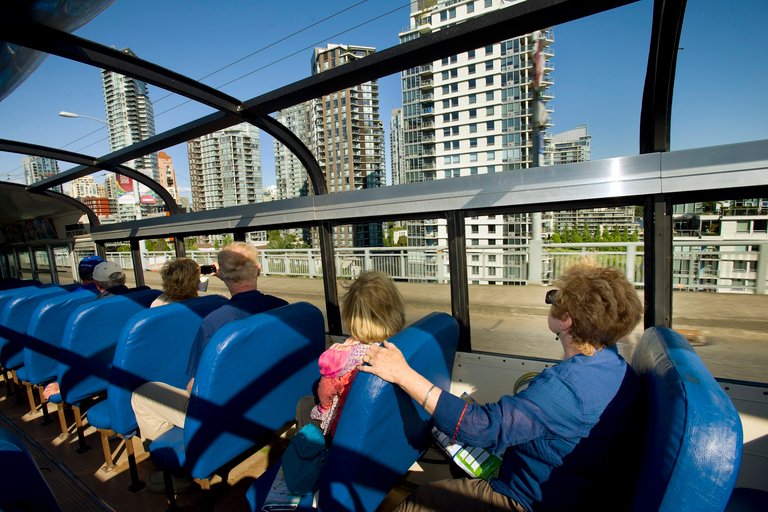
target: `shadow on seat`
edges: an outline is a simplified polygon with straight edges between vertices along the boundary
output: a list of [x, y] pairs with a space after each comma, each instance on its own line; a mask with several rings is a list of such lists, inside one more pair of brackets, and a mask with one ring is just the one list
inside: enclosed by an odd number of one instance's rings
[[740, 418], [730, 399], [716, 382], [694, 350], [681, 334], [666, 328], [654, 327], [645, 331], [633, 354], [632, 366], [640, 377], [648, 396], [649, 411], [643, 460], [633, 505], [633, 511], [696, 511], [725, 509], [736, 481], [742, 455], [742, 430]]
[[0, 428], [0, 466], [8, 469], [3, 472], [2, 483], [0, 487], [0, 510], [7, 511], [41, 511], [52, 512], [60, 510], [53, 493], [44, 479], [29, 450], [19, 437], [4, 428]]
[[[295, 303], [228, 323], [217, 331], [204, 350], [198, 369], [188, 406], [184, 429], [174, 428], [155, 439], [149, 447], [152, 460], [165, 470], [184, 468], [195, 478], [203, 480], [203, 489], [207, 490], [209, 477], [217, 470], [253, 447], [266, 444], [274, 439], [273, 434], [294, 421], [296, 404], [317, 379], [317, 361], [325, 346], [324, 316], [316, 307], [306, 303]], [[172, 489], [167, 489], [167, 498], [175, 505]], [[171, 475], [166, 471], [168, 481]]]
[[[38, 305], [47, 299], [57, 296], [67, 294], [66, 290], [58, 286], [51, 286], [42, 288], [25, 288], [24, 291], [11, 297], [0, 309], [0, 365], [7, 370], [11, 370], [15, 384], [26, 379], [19, 377], [18, 372], [23, 365], [23, 352], [29, 324]], [[31, 412], [35, 412], [36, 407], [31, 388], [27, 388]]]
[[46, 401], [42, 398], [42, 389], [44, 385], [56, 379], [59, 355], [64, 327], [69, 317], [80, 304], [94, 300], [97, 292], [88, 290], [83, 290], [47, 298], [40, 303], [32, 314], [27, 330], [27, 334], [22, 353], [23, 367], [18, 370], [18, 377], [27, 387], [28, 396], [32, 394], [32, 388], [38, 388], [41, 399], [41, 406], [44, 416], [44, 425], [52, 423], [48, 415], [48, 408], [44, 405]]
[[208, 295], [141, 311], [131, 318], [122, 331], [116, 347], [107, 388], [107, 399], [91, 407], [88, 412], [88, 420], [92, 427], [99, 429], [106, 463], [105, 471], [116, 469], [109, 446], [108, 438], [114, 432], [125, 440], [132, 482], [129, 488], [133, 493], [144, 486], [138, 479], [133, 447], [133, 438], [138, 428], [131, 404], [131, 395], [136, 388], [147, 382], [158, 381], [183, 389], [189, 379], [186, 374], [186, 359], [203, 318], [226, 303], [228, 299], [219, 295]]
[[78, 453], [91, 449], [85, 442], [80, 405], [82, 401], [102, 394], [106, 391], [118, 338], [124, 326], [137, 313], [148, 308], [152, 301], [162, 293], [158, 290], [143, 290], [124, 295], [105, 298], [82, 304], [70, 315], [64, 328], [57, 370], [57, 378], [61, 393], [50, 398], [51, 402], [57, 403], [63, 437], [68, 435], [68, 428], [64, 417], [63, 404], [68, 403], [72, 405], [75, 415], [79, 446]]
[[[361, 372], [356, 377], [346, 401], [324, 469], [319, 492], [319, 509], [330, 511], [375, 511], [395, 484], [428, 447], [431, 442], [432, 417], [402, 390], [373, 375]], [[444, 313], [432, 313], [393, 336], [391, 340], [403, 353], [411, 367], [442, 389], [449, 390], [459, 330], [454, 318]], [[281, 462], [277, 462], [256, 481], [248, 491], [247, 499], [252, 511], [261, 510]], [[298, 510], [312, 510], [312, 495], [303, 497]]]

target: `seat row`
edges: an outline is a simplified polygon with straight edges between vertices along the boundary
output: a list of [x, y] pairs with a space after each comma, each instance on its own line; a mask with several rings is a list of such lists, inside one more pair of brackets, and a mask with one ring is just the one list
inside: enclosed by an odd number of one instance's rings
[[[4, 327], [6, 342], [20, 346], [22, 366], [4, 358], [4, 367], [14, 369], [18, 378], [38, 388], [55, 379], [60, 383], [61, 395], [53, 397], [63, 419], [63, 403], [73, 405], [81, 450], [86, 450], [80, 406], [95, 396], [107, 396], [87, 410], [87, 422], [100, 430], [107, 468], [114, 466], [107, 438], [114, 433], [126, 439], [133, 491], [140, 489], [132, 443], [138, 427], [130, 403], [131, 392], [145, 382], [158, 381], [184, 388], [187, 356], [202, 318], [227, 300], [220, 296], [206, 296], [147, 310], [158, 291], [148, 290], [97, 301], [90, 292], [70, 292], [60, 287], [48, 286], [24, 292], [28, 322], [23, 334], [19, 305], [14, 308], [15, 323]], [[297, 303], [228, 324], [215, 334], [202, 357], [184, 428], [175, 428], [156, 439], [149, 448], [153, 461], [167, 470], [184, 468], [206, 488], [208, 478], [249, 449], [266, 444], [294, 421], [296, 401], [308, 393], [318, 376], [316, 361], [326, 346], [323, 314], [311, 304]], [[431, 418], [399, 389], [368, 374], [360, 374], [345, 407], [353, 411], [341, 420], [328, 472], [339, 489], [327, 494], [332, 502], [353, 503], [352, 509], [375, 509], [395, 483], [430, 443]], [[459, 332], [454, 318], [436, 312], [401, 332], [392, 341], [399, 343], [412, 366], [447, 390]], [[9, 306], [0, 299], [0, 313]], [[36, 359], [46, 362], [45, 372]]]

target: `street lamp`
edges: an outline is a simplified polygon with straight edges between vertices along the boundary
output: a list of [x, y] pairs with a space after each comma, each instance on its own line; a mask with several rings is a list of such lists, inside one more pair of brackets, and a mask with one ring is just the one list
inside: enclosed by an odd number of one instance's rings
[[[135, 217], [138, 221], [142, 218], [139, 185], [139, 181], [133, 179], [134, 196], [136, 204], [135, 209]], [[109, 123], [107, 121], [97, 118], [65, 111], [60, 111], [58, 115], [67, 118], [84, 118], [94, 120], [103, 123], [109, 127]], [[140, 253], [145, 252], [145, 245], [144, 240], [140, 240]]]
[[81, 115], [65, 111], [61, 111], [58, 115], [62, 117], [71, 118], [85, 118], [94, 120], [98, 121], [107, 125], [110, 125], [107, 121], [93, 117], [84, 115]]

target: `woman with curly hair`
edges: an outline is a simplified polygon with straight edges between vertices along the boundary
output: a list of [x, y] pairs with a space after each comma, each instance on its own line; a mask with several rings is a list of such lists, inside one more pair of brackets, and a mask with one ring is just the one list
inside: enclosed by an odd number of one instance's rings
[[195, 261], [187, 258], [181, 258], [173, 260], [167, 261], [163, 266], [160, 272], [162, 279], [162, 288], [164, 293], [155, 299], [150, 307], [156, 307], [188, 299], [197, 297], [200, 280], [200, 267]]
[[440, 389], [409, 367], [401, 352], [391, 342], [369, 348], [359, 369], [398, 385], [434, 417], [436, 427], [455, 441], [486, 449], [503, 458], [498, 478], [444, 480], [421, 485], [396, 511], [453, 510], [628, 510], [631, 503], [643, 442], [641, 388], [638, 377], [617, 351], [616, 343], [632, 331], [642, 316], [643, 308], [637, 292], [620, 269], [582, 262], [568, 269], [555, 283], [557, 289], [547, 292], [545, 302], [550, 305], [548, 326], [564, 349], [564, 360], [537, 375], [526, 389], [513, 396], [503, 396], [497, 403], [473, 404]]

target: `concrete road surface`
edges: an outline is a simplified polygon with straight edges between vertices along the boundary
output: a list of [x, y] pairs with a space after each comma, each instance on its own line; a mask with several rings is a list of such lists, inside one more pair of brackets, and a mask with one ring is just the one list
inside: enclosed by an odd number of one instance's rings
[[[694, 347], [715, 377], [768, 383], [768, 343], [765, 338], [768, 327], [768, 296], [695, 292], [675, 292], [673, 298], [673, 326], [677, 329], [697, 330], [706, 343]], [[473, 350], [541, 358], [562, 359], [562, 349], [547, 328], [548, 305], [544, 304], [545, 286], [495, 286], [469, 285], [472, 346]], [[398, 282], [398, 287], [406, 302], [408, 324], [434, 311], [451, 312], [449, 286], [445, 284], [411, 283]], [[290, 302], [307, 301], [325, 312], [325, 303], [322, 280], [317, 279], [267, 276], [259, 278], [259, 288], [262, 292], [278, 296]], [[626, 339], [619, 343], [620, 352], [629, 360], [633, 348], [642, 333], [642, 324]], [[217, 293], [229, 297], [227, 289], [219, 279], [211, 277], [207, 294]], [[161, 289], [161, 280], [158, 272], [145, 272], [145, 283], [153, 288]], [[343, 297], [345, 281], [339, 280], [339, 293]], [[132, 272], [127, 272], [128, 279], [132, 280]]]

